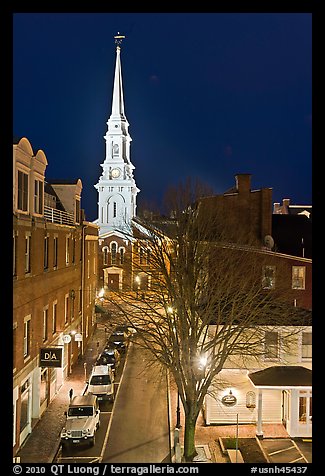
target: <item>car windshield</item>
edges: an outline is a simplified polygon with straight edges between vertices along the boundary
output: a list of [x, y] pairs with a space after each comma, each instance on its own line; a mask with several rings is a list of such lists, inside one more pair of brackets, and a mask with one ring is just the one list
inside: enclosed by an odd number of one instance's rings
[[91, 386], [92, 385], [110, 385], [111, 383], [111, 381], [109, 375], [93, 375], [90, 381]]
[[110, 336], [109, 341], [112, 342], [121, 342], [125, 340], [125, 338], [123, 334], [118, 334], [116, 335], [114, 334]]
[[115, 353], [115, 349], [109, 348], [105, 348], [103, 352], [105, 354], [110, 355], [114, 355]]
[[76, 417], [91, 416], [93, 415], [93, 407], [91, 406], [83, 406], [79, 407], [73, 407], [69, 408], [68, 412], [68, 416]]
[[106, 364], [113, 364], [117, 361], [116, 360], [114, 355], [105, 355], [105, 354], [100, 357], [98, 362], [101, 364], [105, 365]]

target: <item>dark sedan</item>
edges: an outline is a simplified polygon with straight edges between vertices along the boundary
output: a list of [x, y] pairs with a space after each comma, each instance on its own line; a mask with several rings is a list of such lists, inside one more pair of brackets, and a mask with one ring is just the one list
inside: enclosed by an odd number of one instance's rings
[[112, 334], [109, 338], [107, 342], [110, 346], [114, 346], [119, 352], [125, 352], [128, 345], [128, 340], [125, 336], [124, 334]]

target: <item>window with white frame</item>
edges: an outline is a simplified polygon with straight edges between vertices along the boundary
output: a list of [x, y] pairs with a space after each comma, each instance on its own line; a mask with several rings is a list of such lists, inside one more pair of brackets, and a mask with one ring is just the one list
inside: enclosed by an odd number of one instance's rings
[[45, 342], [47, 340], [48, 336], [48, 307], [45, 307], [43, 310], [43, 342]]
[[54, 236], [53, 245], [53, 267], [56, 268], [58, 264], [58, 237], [56, 236]]
[[31, 327], [31, 316], [27, 316], [24, 320], [24, 326], [23, 345], [23, 354], [25, 360], [30, 354], [30, 347]]
[[31, 236], [30, 234], [26, 234], [25, 237], [25, 273], [30, 273], [31, 271]]
[[57, 301], [55, 301], [54, 303], [53, 301], [52, 316], [52, 334], [55, 334], [57, 329]]
[[266, 331], [265, 333], [264, 348], [264, 355], [265, 359], [271, 359], [271, 360], [280, 358], [279, 357], [279, 333], [275, 331]]
[[43, 212], [43, 181], [38, 180], [34, 180], [34, 213], [38, 214], [42, 214]]
[[292, 289], [300, 289], [304, 290], [305, 288], [305, 273], [306, 269], [305, 266], [292, 266]]
[[110, 246], [111, 250], [111, 265], [117, 264], [116, 263], [117, 248], [117, 244], [116, 242], [112, 242]]
[[262, 279], [262, 285], [263, 289], [274, 289], [275, 287], [275, 281], [276, 267], [274, 266], [266, 265], [268, 266], [263, 266]]
[[44, 261], [43, 266], [44, 264], [44, 270], [47, 270], [49, 266], [49, 236], [47, 235], [45, 235], [44, 240]]
[[108, 265], [108, 247], [106, 246], [105, 248], [104, 246], [102, 250], [103, 254], [103, 263], [104, 265]]
[[64, 321], [66, 325], [68, 323], [69, 313], [69, 296], [67, 293], [65, 296], [65, 300], [64, 317]]
[[301, 353], [302, 359], [306, 360], [310, 360], [312, 357], [312, 333], [310, 332], [302, 332], [301, 349]]
[[70, 261], [70, 236], [66, 236], [66, 265], [68, 265]]
[[17, 205], [17, 209], [21, 211], [28, 211], [28, 174], [25, 173], [19, 170], [18, 171], [18, 186]]
[[120, 257], [120, 265], [123, 265], [124, 263], [125, 249], [126, 248], [122, 247], [119, 249]]

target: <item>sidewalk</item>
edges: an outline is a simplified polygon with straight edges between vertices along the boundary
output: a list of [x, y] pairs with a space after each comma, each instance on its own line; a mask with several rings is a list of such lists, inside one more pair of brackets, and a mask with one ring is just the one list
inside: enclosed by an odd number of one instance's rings
[[[82, 394], [85, 388], [85, 368], [84, 364], [86, 363], [86, 373], [87, 379], [98, 355], [103, 349], [107, 339], [107, 336], [103, 328], [96, 328], [89, 342], [83, 358], [73, 366], [72, 372], [66, 380], [41, 417], [17, 454], [21, 463], [51, 463], [59, 447], [60, 441], [60, 433], [65, 421], [65, 417], [64, 413], [67, 409], [69, 404], [69, 390], [73, 388], [73, 395]], [[97, 342], [99, 345], [97, 349]]]

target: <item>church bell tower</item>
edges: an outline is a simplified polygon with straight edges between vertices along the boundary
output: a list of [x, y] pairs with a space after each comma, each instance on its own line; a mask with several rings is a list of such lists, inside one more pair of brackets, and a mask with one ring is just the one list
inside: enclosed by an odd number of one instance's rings
[[134, 167], [130, 159], [130, 144], [132, 140], [128, 131], [129, 124], [125, 116], [122, 81], [121, 66], [121, 46], [122, 41], [125, 37], [119, 34], [115, 36], [116, 52], [116, 56], [111, 115], [107, 122], [107, 131], [104, 137], [106, 144], [106, 156], [104, 161], [101, 165], [103, 171], [95, 187], [98, 191], [98, 219], [96, 222], [100, 228], [99, 233], [99, 237], [104, 237], [107, 233], [117, 231], [130, 233], [132, 218], [136, 216], [136, 197], [139, 190], [136, 186], [133, 174]]

